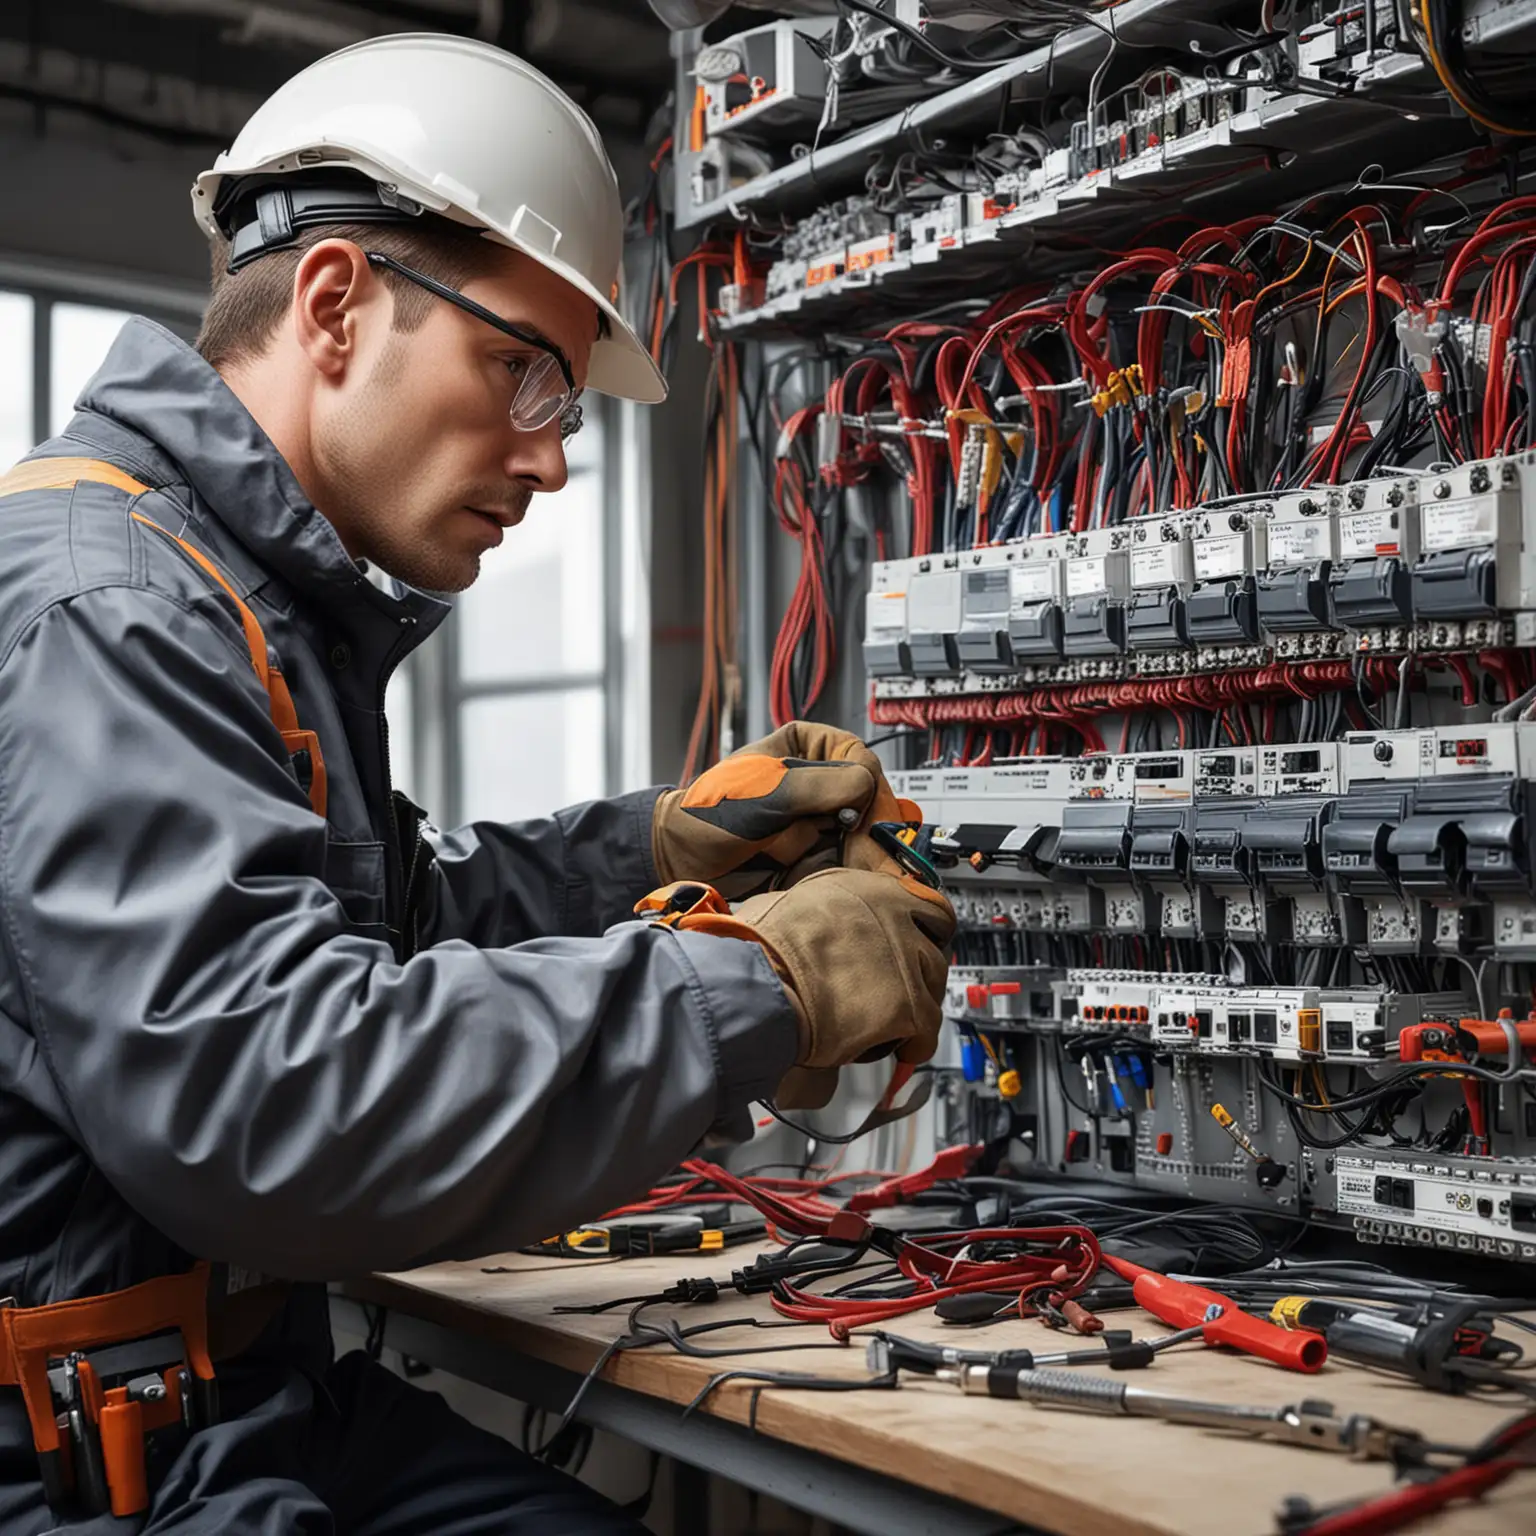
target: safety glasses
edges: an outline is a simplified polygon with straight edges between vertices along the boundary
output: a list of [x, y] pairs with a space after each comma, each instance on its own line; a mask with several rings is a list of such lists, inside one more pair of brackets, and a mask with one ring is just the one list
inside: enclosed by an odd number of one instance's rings
[[518, 359], [508, 364], [517, 383], [510, 411], [511, 423], [516, 430], [530, 432], [539, 430], [558, 418], [562, 442], [572, 437], [582, 424], [582, 410], [571, 366], [560, 348], [537, 333], [507, 321], [451, 287], [380, 252], [364, 252], [371, 266], [388, 270], [452, 304], [509, 337], [539, 350], [539, 357]]

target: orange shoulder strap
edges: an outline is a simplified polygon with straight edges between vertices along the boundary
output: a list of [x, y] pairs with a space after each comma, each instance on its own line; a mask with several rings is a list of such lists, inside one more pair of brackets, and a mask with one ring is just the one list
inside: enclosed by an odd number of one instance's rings
[[[269, 699], [271, 716], [292, 758], [307, 758], [308, 796], [315, 812], [324, 818], [327, 804], [327, 777], [317, 734], [300, 728], [291, 694], [282, 673], [271, 665], [267, 643], [258, 618], [215, 564], [195, 546], [160, 526], [142, 513], [132, 512], [133, 519], [179, 546], [232, 600], [240, 616], [253, 668]], [[145, 493], [151, 488], [106, 461], [82, 458], [52, 458], [22, 462], [0, 478], [0, 497], [41, 489], [69, 488], [82, 481], [107, 484], [135, 495]]]

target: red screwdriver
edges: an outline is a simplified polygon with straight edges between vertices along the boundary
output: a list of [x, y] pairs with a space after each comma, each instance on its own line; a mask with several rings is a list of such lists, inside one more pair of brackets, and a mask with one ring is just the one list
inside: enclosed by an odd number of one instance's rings
[[1244, 1313], [1231, 1299], [1216, 1292], [1178, 1280], [1104, 1252], [1102, 1262], [1132, 1286], [1136, 1303], [1164, 1322], [1181, 1329], [1200, 1325], [1206, 1343], [1225, 1345], [1271, 1361], [1289, 1369], [1309, 1373], [1317, 1372], [1327, 1359], [1327, 1342], [1318, 1334], [1289, 1331]]

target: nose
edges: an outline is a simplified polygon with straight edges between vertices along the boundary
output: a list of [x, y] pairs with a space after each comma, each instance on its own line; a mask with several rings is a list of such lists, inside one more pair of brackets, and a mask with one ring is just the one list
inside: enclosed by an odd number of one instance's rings
[[532, 432], [512, 430], [511, 445], [503, 465], [509, 478], [532, 484], [533, 489], [543, 492], [559, 491], [566, 484], [568, 475], [564, 449], [557, 419]]

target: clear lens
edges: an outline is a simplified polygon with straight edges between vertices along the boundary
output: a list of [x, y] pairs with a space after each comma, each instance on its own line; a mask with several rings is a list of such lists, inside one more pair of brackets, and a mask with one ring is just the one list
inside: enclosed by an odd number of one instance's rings
[[551, 354], [541, 353], [531, 360], [512, 402], [511, 419], [513, 427], [521, 431], [534, 431], [544, 427], [560, 415], [572, 398], [557, 360]]

